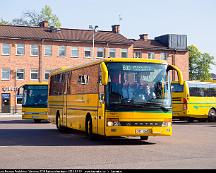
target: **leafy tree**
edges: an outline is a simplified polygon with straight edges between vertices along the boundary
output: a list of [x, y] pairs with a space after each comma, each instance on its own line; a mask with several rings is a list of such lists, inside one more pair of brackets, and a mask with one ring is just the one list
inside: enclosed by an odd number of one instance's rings
[[21, 18], [17, 18], [13, 19], [12, 24], [15, 25], [33, 26], [38, 26], [38, 24], [42, 21], [48, 21], [48, 25], [51, 26], [57, 27], [57, 28], [61, 27], [61, 23], [57, 16], [56, 15], [52, 13], [52, 9], [48, 5], [44, 5], [46, 6], [40, 11], [42, 12], [38, 13], [35, 11], [30, 11], [24, 12], [23, 17]]
[[0, 24], [3, 25], [9, 25], [11, 23], [5, 20], [1, 19], [0, 19]]
[[211, 65], [215, 65], [214, 59], [215, 58], [207, 53], [204, 53], [200, 52], [198, 48], [194, 45], [190, 45], [189, 47], [188, 45], [189, 57], [189, 76], [190, 80], [207, 80], [211, 79], [210, 68]]

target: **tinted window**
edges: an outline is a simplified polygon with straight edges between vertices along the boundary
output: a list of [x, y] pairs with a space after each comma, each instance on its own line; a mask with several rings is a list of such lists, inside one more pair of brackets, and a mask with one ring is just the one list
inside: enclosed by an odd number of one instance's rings
[[175, 84], [171, 84], [171, 91], [174, 92], [183, 92], [183, 85], [181, 85], [177, 83]]

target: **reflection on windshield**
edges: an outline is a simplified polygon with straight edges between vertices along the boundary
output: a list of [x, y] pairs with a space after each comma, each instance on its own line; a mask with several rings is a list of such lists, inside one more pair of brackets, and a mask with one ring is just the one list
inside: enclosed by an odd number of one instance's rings
[[48, 94], [48, 90], [47, 86], [39, 87], [40, 86], [37, 86], [33, 87], [25, 87], [24, 90], [23, 97], [23, 101], [22, 105], [24, 106], [43, 107], [47, 107]]
[[116, 105], [120, 106], [127, 105], [135, 107], [139, 106], [143, 107], [143, 105], [150, 107], [170, 107], [171, 103], [170, 87], [169, 78], [166, 71], [167, 65], [158, 64], [142, 63], [107, 63], [109, 74], [109, 83], [107, 86], [107, 97], [108, 107], [116, 106]]

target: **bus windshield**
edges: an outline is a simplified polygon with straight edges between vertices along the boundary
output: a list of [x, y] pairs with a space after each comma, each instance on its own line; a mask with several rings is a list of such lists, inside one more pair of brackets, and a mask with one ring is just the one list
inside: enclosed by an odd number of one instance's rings
[[107, 65], [109, 76], [109, 81], [106, 87], [106, 97], [107, 109], [146, 109], [144, 110], [162, 108], [167, 109], [171, 109], [171, 99], [170, 86], [169, 75], [167, 75], [167, 64], [141, 63], [115, 63], [109, 62]]
[[42, 85], [43, 86], [35, 85], [26, 85], [28, 86], [24, 86], [23, 97], [23, 99], [22, 106], [27, 107], [47, 107], [48, 91], [48, 86]]

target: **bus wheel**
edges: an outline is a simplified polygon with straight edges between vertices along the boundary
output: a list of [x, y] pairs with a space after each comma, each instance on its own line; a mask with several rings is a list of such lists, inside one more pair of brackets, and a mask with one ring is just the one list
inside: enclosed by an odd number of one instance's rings
[[210, 109], [208, 115], [208, 120], [211, 121], [215, 121], [216, 119], [216, 111], [214, 109]]
[[187, 120], [190, 124], [191, 123], [194, 121], [194, 118], [190, 117], [188, 117]]
[[42, 121], [39, 119], [34, 119], [35, 124], [36, 123], [40, 123]]
[[85, 132], [86, 130], [86, 135], [89, 139], [93, 139], [92, 128], [92, 119], [88, 117], [87, 117], [86, 121], [86, 125]]
[[60, 132], [63, 131], [63, 126], [62, 128], [60, 116], [58, 113], [56, 116], [56, 126], [57, 128]]
[[143, 140], [148, 140], [148, 136], [140, 136], [140, 139]]

